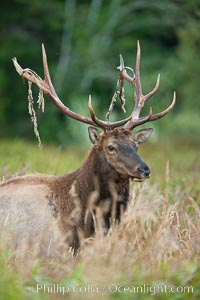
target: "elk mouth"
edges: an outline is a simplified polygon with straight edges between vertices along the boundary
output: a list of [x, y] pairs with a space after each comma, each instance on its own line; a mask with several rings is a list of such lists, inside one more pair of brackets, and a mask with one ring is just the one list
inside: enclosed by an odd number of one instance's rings
[[130, 179], [135, 182], [142, 182], [151, 177], [149, 176], [151, 175], [145, 176], [146, 175], [142, 176], [139, 176], [131, 174], [129, 174]]
[[149, 178], [149, 177], [142, 178], [138, 178], [134, 177], [130, 179], [135, 182], [142, 182]]

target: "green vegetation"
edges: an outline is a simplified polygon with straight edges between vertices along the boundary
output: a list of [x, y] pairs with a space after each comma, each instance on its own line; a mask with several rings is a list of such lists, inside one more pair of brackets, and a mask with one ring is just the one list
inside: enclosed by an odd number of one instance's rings
[[[198, 111], [200, 110], [199, 91], [200, 61], [199, 57], [200, 29], [199, 22], [200, 6], [198, 0], [151, 0], [112, 0], [108, 1], [96, 0], [77, 1], [73, 0], [48, 0], [48, 5], [39, 1], [14, 0], [12, 1], [3, 1], [1, 7], [1, 28], [0, 35], [2, 40], [0, 52], [1, 61], [0, 76], [0, 115], [1, 137], [13, 137], [33, 139], [32, 125], [27, 114], [27, 85], [23, 85], [12, 64], [11, 58], [15, 56], [23, 67], [29, 67], [42, 76], [41, 51], [41, 45], [44, 41], [48, 55], [51, 74], [57, 91], [64, 103], [77, 112], [88, 115], [87, 103], [88, 95], [92, 94], [95, 110], [100, 117], [104, 118], [116, 85], [118, 73], [116, 69], [119, 63], [119, 53], [123, 54], [126, 65], [135, 67], [136, 43], [139, 38], [142, 49], [142, 72], [141, 76], [144, 87], [144, 92], [151, 89], [156, 79], [157, 73], [161, 73], [161, 82], [158, 94], [150, 103], [154, 112], [161, 110], [170, 103], [174, 90], [177, 91], [177, 106], [167, 119], [156, 124], [157, 134], [164, 132], [174, 136], [187, 135], [196, 137], [200, 129]], [[50, 142], [55, 141], [62, 144], [75, 143], [84, 144], [86, 139], [86, 126], [75, 123], [66, 118], [50, 103], [46, 102], [46, 114], [39, 114], [39, 129], [43, 140]], [[132, 89], [126, 86], [127, 114], [132, 109]], [[122, 118], [123, 114], [118, 106], [115, 111], [114, 118]], [[144, 113], [150, 110], [146, 107]]]
[[[96, 237], [83, 243], [81, 252], [76, 258], [69, 252], [67, 256], [38, 258], [26, 253], [15, 259], [1, 238], [0, 247], [0, 267], [1, 271], [0, 288], [0, 298], [6, 300], [31, 299], [35, 300], [56, 299], [151, 299], [155, 297], [160, 300], [200, 299], [200, 271], [199, 266], [200, 260], [199, 219], [200, 185], [199, 179], [200, 163], [198, 149], [200, 145], [196, 142], [180, 140], [176, 141], [167, 140], [160, 143], [147, 142], [140, 150], [143, 157], [152, 166], [152, 177], [147, 183], [133, 183], [132, 190], [132, 199], [127, 213], [120, 226], [113, 226], [108, 236], [102, 236], [101, 230], [97, 231]], [[7, 176], [18, 173], [40, 172], [60, 175], [73, 170], [79, 166], [86, 155], [87, 150], [63, 149], [45, 145], [42, 151], [35, 145], [16, 140], [16, 141], [3, 141], [0, 146], [0, 174]], [[58, 292], [47, 292], [54, 287]], [[132, 291], [138, 286], [139, 293]], [[154, 297], [156, 289], [160, 289]], [[62, 295], [63, 287], [66, 294]], [[94, 292], [99, 288], [99, 293]]]

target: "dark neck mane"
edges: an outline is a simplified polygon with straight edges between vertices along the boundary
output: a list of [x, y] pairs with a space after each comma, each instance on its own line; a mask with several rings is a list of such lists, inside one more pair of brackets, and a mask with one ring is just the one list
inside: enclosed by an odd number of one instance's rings
[[102, 151], [100, 151], [94, 147], [93, 147], [89, 153], [88, 156], [82, 166], [77, 171], [79, 174], [78, 178], [82, 178], [81, 179], [82, 184], [87, 185], [90, 191], [97, 189], [99, 189], [101, 199], [106, 199], [104, 198], [110, 197], [110, 193], [111, 187], [114, 188], [117, 193], [123, 195], [125, 187], [129, 188], [129, 179], [124, 177], [115, 171], [115, 169], [107, 162], [105, 157]]

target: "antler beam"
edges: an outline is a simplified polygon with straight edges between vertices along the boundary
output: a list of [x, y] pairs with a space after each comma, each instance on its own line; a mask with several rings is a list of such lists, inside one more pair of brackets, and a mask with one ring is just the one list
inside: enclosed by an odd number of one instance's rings
[[159, 87], [160, 79], [160, 74], [158, 74], [157, 80], [155, 86], [148, 94], [144, 95], [143, 96], [140, 75], [140, 65], [141, 53], [139, 41], [138, 40], [137, 47], [136, 68], [135, 74], [133, 77], [129, 76], [126, 70], [131, 68], [125, 67], [123, 58], [120, 54], [120, 65], [119, 69], [121, 73], [121, 77], [128, 81], [130, 83], [131, 83], [135, 90], [135, 105], [131, 115], [131, 117], [124, 127], [130, 130], [131, 130], [137, 126], [138, 126], [147, 122], [152, 121], [159, 119], [163, 117], [171, 111], [175, 104], [176, 100], [176, 95], [174, 91], [174, 93], [173, 100], [171, 104], [168, 108], [161, 112], [157, 114], [152, 115], [152, 109], [150, 109], [150, 112], [148, 116], [144, 117], [139, 117], [140, 115], [141, 110], [146, 102], [156, 93]]
[[28, 68], [24, 69], [19, 65], [16, 58], [13, 58], [13, 62], [17, 71], [21, 77], [35, 84], [46, 94], [51, 98], [53, 102], [58, 108], [60, 110], [66, 115], [74, 119], [87, 124], [99, 127], [105, 130], [110, 129], [121, 126], [125, 124], [130, 120], [131, 116], [122, 120], [115, 122], [109, 122], [103, 121], [99, 119], [95, 116], [94, 110], [92, 106], [91, 99], [91, 97], [89, 97], [89, 101], [88, 105], [91, 117], [91, 118], [86, 117], [76, 113], [72, 111], [66, 106], [63, 103], [58, 96], [56, 92], [52, 83], [49, 71], [46, 53], [44, 45], [42, 43], [42, 54], [43, 60], [44, 76], [44, 80], [33, 71], [32, 70]]

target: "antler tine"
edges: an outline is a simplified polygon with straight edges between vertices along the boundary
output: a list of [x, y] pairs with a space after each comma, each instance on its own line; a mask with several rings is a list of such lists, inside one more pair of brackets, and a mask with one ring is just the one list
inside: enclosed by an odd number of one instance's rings
[[159, 87], [160, 81], [160, 74], [158, 74], [157, 80], [155, 85], [153, 89], [147, 94], [143, 96], [140, 75], [140, 65], [141, 53], [140, 44], [138, 40], [137, 47], [136, 66], [135, 77], [132, 81], [132, 82], [130, 80], [127, 76], [125, 72], [122, 72], [122, 74], [123, 78], [132, 83], [133, 87], [134, 85], [135, 91], [135, 105], [132, 114], [131, 118], [124, 127], [131, 130], [137, 126], [143, 124], [147, 122], [156, 120], [163, 117], [171, 111], [174, 106], [176, 101], [176, 96], [174, 91], [174, 94], [173, 100], [170, 106], [162, 112], [153, 115], [151, 109], [149, 115], [145, 117], [139, 117], [140, 115], [141, 110], [146, 102], [156, 93]]
[[125, 68], [123, 56], [120, 54], [120, 63], [119, 67], [116, 68], [119, 69], [120, 72], [124, 70]]
[[141, 83], [140, 76], [140, 66], [141, 54], [141, 50], [139, 41], [138, 40], [137, 46], [137, 50], [136, 67], [135, 85], [136, 95], [136, 101], [141, 108], [142, 108], [145, 102], [152, 96], [156, 93], [159, 87], [160, 81], [160, 74], [158, 74], [157, 79], [155, 86], [148, 94], [144, 95], [143, 96]]
[[147, 94], [143, 96], [144, 98], [144, 100], [145, 102], [156, 93], [159, 87], [160, 83], [160, 74], [158, 74], [157, 79], [155, 86], [152, 91], [151, 91]]
[[124, 62], [123, 56], [120, 53], [120, 66], [116, 69], [119, 69], [120, 73], [120, 76], [124, 79], [125, 79], [132, 84], [134, 84], [135, 77], [133, 77], [129, 76], [126, 70], [127, 69], [131, 69], [133, 71], [131, 68], [127, 67], [125, 67]]
[[136, 65], [135, 80], [134, 84], [135, 82], [135, 89], [136, 97], [135, 102], [137, 107], [140, 104], [143, 99], [142, 94], [142, 90], [140, 78], [140, 65], [141, 51], [139, 41], [137, 43], [137, 48]]
[[153, 121], [161, 118], [168, 114], [173, 108], [175, 106], [176, 100], [176, 92], [174, 91], [172, 103], [163, 111], [159, 113], [155, 114], [151, 116], [149, 121]]
[[43, 64], [44, 76], [45, 82], [50, 88], [53, 93], [56, 94], [55, 90], [52, 83], [51, 78], [49, 71], [49, 69], [47, 59], [46, 51], [43, 43], [42, 46], [42, 56]]
[[105, 124], [103, 124], [103, 122], [98, 119], [95, 115], [94, 108], [93, 110], [91, 96], [90, 94], [89, 97], [88, 106], [91, 117], [91, 118], [95, 124], [99, 127], [104, 129], [105, 128]]
[[[145, 99], [142, 93], [142, 90], [140, 76], [140, 65], [141, 53], [140, 44], [138, 40], [137, 44], [137, 48], [136, 63], [135, 77], [131, 80], [133, 81], [131, 82], [135, 89], [135, 103], [133, 111], [131, 116], [131, 120], [127, 123], [125, 127], [128, 128], [139, 119], [140, 112], [145, 103]], [[123, 77], [126, 79], [128, 78]], [[130, 83], [130, 80], [129, 81]]]

